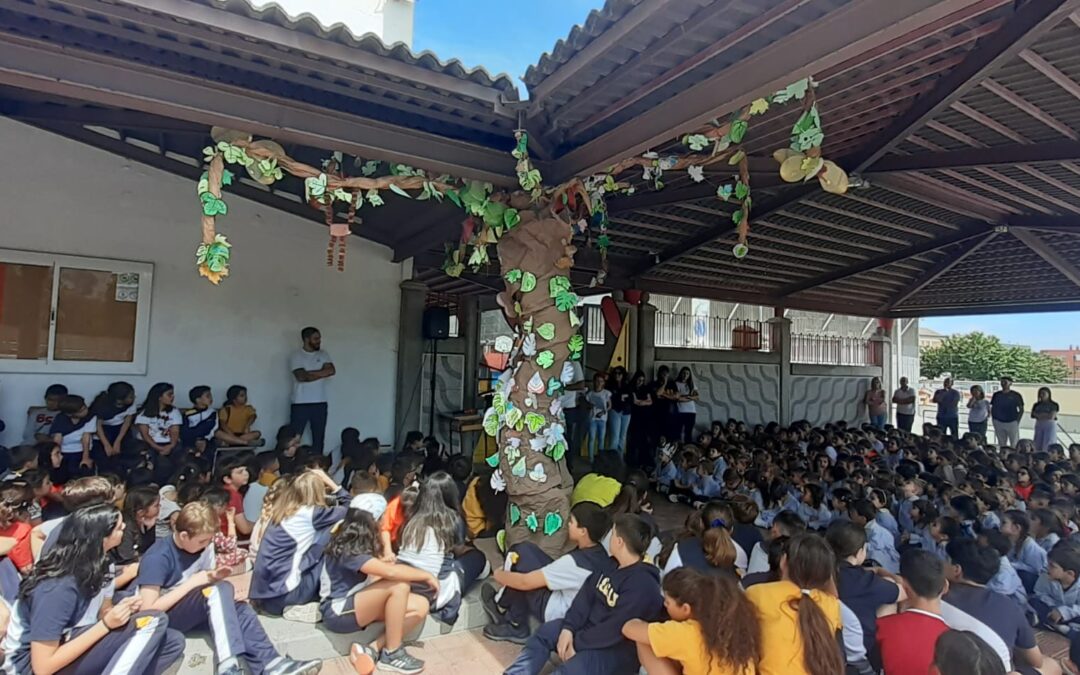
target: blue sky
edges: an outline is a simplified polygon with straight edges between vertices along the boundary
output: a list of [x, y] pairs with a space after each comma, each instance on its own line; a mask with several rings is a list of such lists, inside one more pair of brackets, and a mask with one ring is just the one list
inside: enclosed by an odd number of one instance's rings
[[[536, 62], [541, 54], [552, 49], [557, 40], [565, 37], [573, 25], [584, 21], [590, 11], [602, 6], [604, 0], [550, 0], [538, 2], [513, 2], [506, 0], [417, 0], [414, 29], [414, 49], [419, 50], [429, 49], [443, 59], [458, 58], [466, 67], [483, 66], [493, 75], [504, 72], [514, 79], [524, 99], [528, 95], [519, 79], [528, 67]], [[1063, 347], [1080, 342], [1080, 312], [934, 318], [924, 319], [924, 324], [944, 334], [980, 331], [998, 336], [1007, 343], [1028, 345], [1036, 349]]]
[[459, 58], [466, 67], [483, 66], [493, 75], [505, 73], [513, 78], [523, 98], [528, 96], [520, 79], [529, 65], [535, 64], [541, 54], [552, 49], [556, 41], [567, 36], [572, 26], [584, 21], [590, 11], [603, 6], [603, 0], [549, 0], [537, 2], [517, 2], [510, 0], [417, 0], [414, 24], [414, 50], [429, 49], [442, 59]]

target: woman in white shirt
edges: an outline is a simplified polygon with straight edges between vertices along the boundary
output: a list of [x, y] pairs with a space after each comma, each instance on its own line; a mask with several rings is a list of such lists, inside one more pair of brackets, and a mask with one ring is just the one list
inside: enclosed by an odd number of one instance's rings
[[135, 420], [135, 424], [143, 441], [153, 450], [154, 476], [159, 483], [165, 483], [174, 472], [176, 462], [170, 457], [179, 444], [180, 427], [183, 422], [181, 412], [174, 407], [175, 395], [173, 385], [168, 383], [156, 383], [149, 391], [141, 409]]
[[991, 403], [986, 397], [984, 391], [980, 385], [973, 385], [970, 389], [970, 397], [967, 403], [968, 412], [968, 426], [969, 432], [979, 434], [981, 438], [985, 439], [991, 407]]
[[694, 385], [692, 374], [689, 368], [683, 367], [679, 372], [673, 387], [677, 396], [677, 409], [678, 429], [682, 442], [689, 443], [694, 443], [693, 433], [696, 421], [696, 402], [698, 398], [698, 393]]

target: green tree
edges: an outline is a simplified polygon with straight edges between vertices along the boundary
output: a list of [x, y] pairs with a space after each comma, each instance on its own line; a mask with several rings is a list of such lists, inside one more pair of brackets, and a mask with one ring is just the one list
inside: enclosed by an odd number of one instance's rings
[[940, 346], [923, 349], [921, 353], [921, 376], [934, 379], [943, 373], [950, 373], [955, 379], [970, 380], [995, 380], [1005, 375], [1013, 377], [1017, 382], [1032, 383], [1061, 383], [1068, 377], [1068, 368], [1062, 360], [1033, 351], [1029, 348], [1002, 344], [999, 338], [978, 332], [946, 337]]

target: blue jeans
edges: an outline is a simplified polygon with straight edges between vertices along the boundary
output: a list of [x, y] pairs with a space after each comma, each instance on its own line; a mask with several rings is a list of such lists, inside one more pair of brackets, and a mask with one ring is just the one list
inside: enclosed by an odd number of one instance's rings
[[[616, 646], [603, 649], [577, 650], [574, 656], [555, 670], [554, 675], [621, 675], [637, 672], [640, 666], [634, 645], [625, 640]], [[538, 675], [546, 665], [552, 652], [556, 650], [558, 640], [563, 624], [563, 620], [554, 620], [541, 625], [537, 631], [528, 641], [515, 661], [504, 671], [504, 675]]]
[[870, 424], [874, 427], [878, 429], [884, 429], [885, 425], [887, 421], [887, 414], [882, 414], [880, 415], [870, 415]]
[[607, 433], [607, 447], [625, 453], [626, 447], [627, 432], [630, 421], [630, 414], [610, 411], [608, 416]]
[[594, 460], [597, 451], [604, 449], [604, 437], [607, 425], [607, 420], [594, 418], [589, 421], [587, 444], [588, 453], [590, 463]]
[[956, 438], [959, 436], [958, 431], [958, 416], [943, 416], [939, 414], [936, 419], [937, 425], [942, 432], [943, 433], [950, 432], [951, 437]]

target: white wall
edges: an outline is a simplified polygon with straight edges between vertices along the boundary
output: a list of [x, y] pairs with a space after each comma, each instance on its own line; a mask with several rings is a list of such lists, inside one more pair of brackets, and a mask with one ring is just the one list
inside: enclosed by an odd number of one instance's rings
[[188, 388], [200, 384], [210, 385], [219, 404], [230, 384], [245, 384], [260, 416], [256, 427], [272, 438], [278, 426], [287, 422], [291, 379], [287, 366], [289, 351], [300, 347], [299, 330], [307, 324], [318, 326], [338, 371], [331, 381], [328, 442], [335, 442], [342, 427], [351, 425], [386, 442], [392, 441], [396, 376], [396, 359], [402, 265], [390, 263], [390, 249], [355, 238], [350, 239], [345, 273], [326, 268], [327, 229], [317, 224], [226, 194], [230, 214], [219, 220], [219, 228], [233, 243], [232, 275], [216, 288], [197, 275], [193, 254], [200, 239], [199, 204], [192, 182], [0, 117], [0, 147], [19, 161], [0, 164], [0, 247], [154, 263], [154, 270], [147, 374], [139, 376], [24, 374], [6, 373], [0, 360], [0, 417], [9, 425], [1, 440], [6, 444], [16, 443], [23, 432], [26, 407], [39, 401], [47, 384], [62, 381], [73, 392], [90, 398], [115, 378], [132, 382], [140, 398], [155, 381], [168, 381], [176, 385], [178, 402], [186, 404]]
[[[390, 45], [400, 42], [412, 47], [414, 18], [415, 0], [275, 0], [286, 12], [295, 17], [309, 12], [325, 26], [343, 22], [358, 38], [366, 33], [373, 33], [381, 38], [385, 44]], [[258, 6], [270, 4], [268, 0], [255, 0], [254, 5]]]

